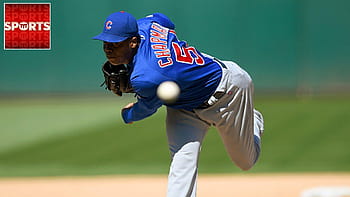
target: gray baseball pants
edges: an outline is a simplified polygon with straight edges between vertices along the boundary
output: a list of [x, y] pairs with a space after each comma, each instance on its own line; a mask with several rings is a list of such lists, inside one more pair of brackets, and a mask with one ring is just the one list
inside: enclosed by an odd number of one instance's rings
[[248, 170], [253, 166], [259, 157], [260, 149], [260, 136], [263, 131], [263, 120], [262, 116], [258, 111], [254, 109], [253, 100], [253, 83], [248, 73], [247, 73], [235, 63], [230, 61], [223, 61], [227, 68], [223, 70], [222, 79], [216, 91], [225, 92], [224, 96], [219, 99], [212, 97], [208, 100], [212, 105], [204, 109], [195, 109], [191, 111], [174, 109], [167, 107], [167, 115], [166, 124], [169, 148], [171, 152], [172, 160], [169, 173], [167, 197], [196, 197], [197, 174], [198, 160], [202, 142], [210, 126], [216, 126], [227, 152], [231, 159], [237, 166], [243, 170]]

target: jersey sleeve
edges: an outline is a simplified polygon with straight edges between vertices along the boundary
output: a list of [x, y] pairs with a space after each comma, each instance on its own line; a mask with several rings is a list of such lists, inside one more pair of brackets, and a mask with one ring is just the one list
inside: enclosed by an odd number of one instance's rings
[[125, 123], [128, 123], [141, 120], [145, 118], [150, 116], [156, 112], [158, 108], [162, 106], [163, 103], [162, 103], [156, 95], [156, 88], [152, 86], [154, 85], [149, 85], [149, 83], [135, 82], [133, 84], [135, 87], [137, 94], [137, 101], [132, 108], [128, 109], [122, 111], [122, 117]]

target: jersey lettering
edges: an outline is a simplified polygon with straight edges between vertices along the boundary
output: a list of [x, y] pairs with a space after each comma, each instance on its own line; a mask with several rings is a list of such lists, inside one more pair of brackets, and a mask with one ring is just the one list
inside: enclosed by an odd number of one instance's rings
[[169, 56], [167, 59], [167, 63], [166, 61], [165, 63], [161, 60], [158, 61], [158, 65], [162, 68], [172, 65], [173, 65], [173, 62], [171, 58]]
[[150, 32], [151, 36], [152, 36], [162, 39], [167, 39], [167, 35], [166, 37], [167, 34], [157, 32], [157, 31], [152, 30], [150, 31], [151, 33]]
[[180, 47], [178, 43], [173, 42], [172, 45], [172, 46], [174, 50], [176, 61], [179, 62], [189, 64], [193, 64], [193, 62], [197, 62], [195, 63], [199, 65], [204, 65], [204, 61], [203, 56], [202, 58], [194, 47]]
[[[151, 46], [154, 51], [153, 52], [157, 58], [160, 58], [157, 62], [160, 67], [163, 68], [174, 64], [173, 60], [171, 56], [171, 51], [168, 47], [168, 33], [174, 34], [176, 36], [175, 30], [170, 30], [156, 23], [152, 23], [150, 31], [150, 38]], [[194, 64], [194, 61], [198, 65], [204, 65], [204, 59], [197, 51], [194, 47], [189, 47], [186, 45], [185, 47], [181, 47], [177, 42], [173, 42], [170, 47], [173, 49], [175, 57], [175, 61], [182, 63], [189, 64]]]
[[153, 23], [151, 27], [153, 29], [161, 33], [166, 34], [167, 34], [167, 28], [165, 28], [156, 23]]
[[167, 42], [163, 40], [159, 39], [161, 38], [154, 37], [150, 37], [150, 41], [153, 43], [161, 43], [166, 44]]
[[157, 58], [168, 57], [172, 56], [170, 54], [170, 50], [168, 49], [165, 50], [157, 51], [153, 52], [155, 53]]
[[163, 44], [155, 44], [150, 46], [155, 50], [167, 50], [167, 45]]
[[160, 24], [154, 23], [151, 26], [150, 32], [150, 36], [151, 46], [155, 55], [159, 60], [157, 62], [159, 67], [163, 68], [168, 66], [173, 65], [173, 61], [171, 58], [170, 50], [167, 45], [168, 29], [159, 25]]

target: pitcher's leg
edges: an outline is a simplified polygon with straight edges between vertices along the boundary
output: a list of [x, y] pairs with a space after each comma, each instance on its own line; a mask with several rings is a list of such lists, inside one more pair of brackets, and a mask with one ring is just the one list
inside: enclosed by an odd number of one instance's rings
[[196, 197], [196, 184], [197, 178], [198, 160], [200, 148], [200, 142], [196, 142], [189, 142], [183, 145], [179, 151], [175, 153], [171, 163], [168, 179], [168, 192], [167, 197]]
[[231, 90], [233, 92], [231, 96], [226, 98], [228, 104], [225, 108], [221, 114], [221, 120], [218, 122], [217, 127], [220, 134], [223, 142], [228, 153], [232, 161], [239, 167], [243, 170], [247, 170], [251, 168], [255, 163], [259, 155], [260, 149], [260, 141], [258, 138], [254, 139], [254, 116], [252, 99], [251, 97], [249, 88], [238, 88], [236, 87]]
[[232, 161], [239, 167], [244, 170], [248, 170], [254, 165], [258, 158], [260, 153], [260, 142], [261, 144], [260, 134], [263, 130], [263, 121], [262, 116], [258, 111], [254, 110], [253, 98], [253, 85], [251, 79], [248, 74], [242, 74], [240, 77], [240, 84], [233, 83], [233, 87], [229, 89], [228, 96], [223, 97], [220, 101], [222, 103], [226, 103], [226, 105], [221, 104], [220, 111], [220, 119], [217, 123], [217, 126], [226, 149]]
[[169, 146], [172, 156], [172, 160], [168, 180], [168, 188], [167, 197], [196, 197], [196, 185], [197, 177], [198, 161], [201, 145], [204, 137], [209, 127], [207, 123], [201, 120], [192, 112], [167, 108], [167, 133]]

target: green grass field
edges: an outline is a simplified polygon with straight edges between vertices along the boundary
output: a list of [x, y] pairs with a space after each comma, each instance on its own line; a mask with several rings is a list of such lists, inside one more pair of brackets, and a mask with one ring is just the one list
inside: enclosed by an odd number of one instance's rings
[[[165, 130], [165, 108], [161, 108], [155, 115], [139, 122], [129, 125], [123, 124], [120, 115], [120, 108], [129, 102], [132, 98], [121, 99], [112, 95], [107, 95], [103, 97], [74, 97], [0, 99], [0, 176], [46, 176], [79, 175], [124, 174], [151, 174], [156, 173], [167, 174], [170, 162]], [[277, 99], [256, 98], [256, 108], [263, 112], [265, 120], [265, 132], [263, 139], [262, 155], [258, 163], [250, 172], [291, 172], [350, 171], [350, 150], [349, 146], [350, 132], [350, 98], [326, 98], [302, 100], [281, 98]], [[237, 173], [241, 171], [231, 163], [225, 151], [217, 132], [212, 128], [208, 133], [204, 142], [200, 159], [199, 173]]]

